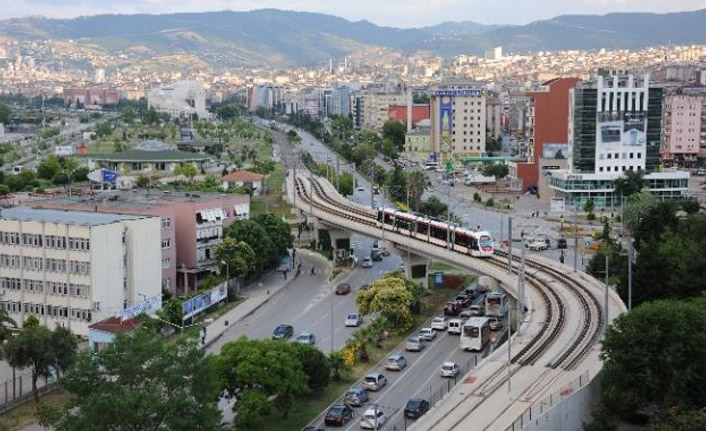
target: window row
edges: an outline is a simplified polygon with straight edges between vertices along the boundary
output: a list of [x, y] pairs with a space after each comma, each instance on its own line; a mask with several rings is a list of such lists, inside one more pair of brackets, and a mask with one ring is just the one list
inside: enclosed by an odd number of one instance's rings
[[50, 258], [44, 259], [40, 257], [35, 257], [0, 254], [0, 267], [24, 269], [27, 270], [43, 271], [66, 273], [67, 269], [71, 274], [84, 275], [89, 275], [91, 270], [91, 266], [90, 262], [59, 259]]
[[25, 303], [13, 301], [5, 301], [0, 303], [0, 307], [4, 308], [9, 313], [15, 313], [13, 314], [25, 313], [34, 314], [38, 316], [46, 316], [58, 318], [68, 318], [74, 320], [79, 320], [89, 322], [91, 322], [92, 317], [91, 310], [48, 305], [43, 304]]
[[87, 298], [91, 296], [91, 290], [89, 285], [60, 282], [47, 281], [28, 279], [24, 279], [9, 277], [0, 277], [0, 289], [15, 290], [15, 291], [24, 290], [28, 292], [39, 293], [44, 293], [46, 289], [46, 294], [78, 297]]
[[0, 232], [0, 244], [15, 245], [19, 245], [57, 249], [77, 251], [90, 251], [90, 238], [84, 238], [47, 235], [31, 234], [21, 234], [14, 232]]

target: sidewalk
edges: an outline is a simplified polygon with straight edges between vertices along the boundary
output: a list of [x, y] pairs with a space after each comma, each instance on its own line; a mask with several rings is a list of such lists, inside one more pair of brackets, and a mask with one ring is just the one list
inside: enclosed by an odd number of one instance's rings
[[[228, 328], [254, 313], [268, 302], [279, 292], [295, 280], [294, 270], [289, 273], [286, 281], [279, 272], [273, 271], [265, 275], [241, 292], [245, 300], [234, 308], [210, 323], [206, 325], [206, 333], [205, 342], [203, 348], [207, 349], [214, 343], [221, 338]], [[297, 249], [297, 255], [317, 260], [317, 266], [329, 266], [329, 274], [330, 272], [330, 263], [327, 262], [324, 257], [317, 253], [302, 249]]]

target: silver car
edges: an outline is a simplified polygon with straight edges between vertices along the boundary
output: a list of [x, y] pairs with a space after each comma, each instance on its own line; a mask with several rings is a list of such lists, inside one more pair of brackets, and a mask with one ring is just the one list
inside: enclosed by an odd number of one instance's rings
[[425, 342], [422, 338], [418, 337], [412, 337], [407, 340], [407, 341], [405, 345], [405, 350], [410, 351], [416, 351], [418, 352], [422, 350], [426, 347], [426, 343]]
[[378, 391], [387, 384], [387, 378], [383, 374], [379, 373], [372, 373], [365, 376], [362, 383], [365, 388], [370, 391]]
[[406, 359], [403, 355], [399, 354], [395, 354], [390, 356], [387, 361], [385, 365], [385, 369], [395, 371], [400, 371], [404, 369], [407, 365]]
[[345, 326], [348, 327], [357, 327], [359, 326], [363, 323], [363, 319], [360, 313], [349, 313], [346, 318], [345, 321]]
[[315, 335], [313, 333], [309, 332], [302, 332], [295, 340], [297, 343], [311, 345], [315, 345], [316, 341]]

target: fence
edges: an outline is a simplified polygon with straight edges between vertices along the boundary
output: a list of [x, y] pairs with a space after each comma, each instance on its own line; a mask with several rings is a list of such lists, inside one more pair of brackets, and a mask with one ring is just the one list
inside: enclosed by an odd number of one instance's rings
[[[0, 413], [4, 412], [10, 409], [32, 397], [32, 375], [31, 370], [24, 369], [22, 370], [13, 370], [13, 376], [3, 382], [0, 382]], [[37, 387], [41, 393], [54, 386], [55, 382], [53, 378], [48, 378], [40, 377], [37, 382]]]
[[552, 408], [558, 405], [577, 391], [591, 382], [588, 371], [575, 379], [563, 388], [534, 403], [524, 411], [514, 423], [505, 430], [507, 431], [519, 431], [521, 430]]
[[[458, 364], [460, 369], [458, 374], [452, 378], [444, 378], [440, 377], [427, 386], [419, 389], [415, 396], [427, 400], [431, 408], [437, 403], [459, 383], [463, 380], [463, 376], [467, 374], [471, 369], [475, 368], [480, 360], [479, 355], [475, 355], [471, 358], [469, 358]], [[396, 407], [377, 406], [385, 412], [388, 418], [393, 418], [385, 426], [385, 430], [396, 431], [406, 431], [408, 426], [411, 426], [415, 421], [415, 419], [405, 417], [404, 412], [404, 405]], [[401, 417], [396, 415], [397, 411], [401, 412]]]

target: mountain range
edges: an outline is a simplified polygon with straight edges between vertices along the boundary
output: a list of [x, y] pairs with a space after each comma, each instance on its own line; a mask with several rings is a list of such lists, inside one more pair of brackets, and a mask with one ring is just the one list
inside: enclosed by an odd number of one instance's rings
[[442, 23], [436, 26], [407, 29], [379, 26], [365, 20], [353, 22], [336, 16], [316, 13], [286, 11], [274, 9], [261, 9], [245, 12], [231, 11], [153, 15], [102, 15], [65, 19], [52, 19], [37, 17], [18, 18], [0, 21], [0, 34], [20, 40], [34, 39], [73, 40], [110, 52], [127, 52], [143, 58], [184, 54], [190, 54], [213, 66], [286, 66], [310, 64], [372, 48], [386, 48], [411, 53], [419, 52], [442, 56], [461, 54], [480, 54], [488, 47], [503, 46], [504, 52], [525, 52], [543, 50], [622, 48], [634, 49], [649, 46], [669, 44], [706, 44], [706, 9], [667, 14], [633, 13], [616, 13], [604, 15], [565, 15], [524, 25], [505, 26], [480, 24], [471, 21]]

